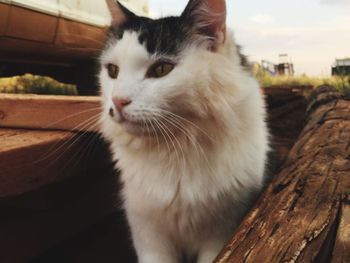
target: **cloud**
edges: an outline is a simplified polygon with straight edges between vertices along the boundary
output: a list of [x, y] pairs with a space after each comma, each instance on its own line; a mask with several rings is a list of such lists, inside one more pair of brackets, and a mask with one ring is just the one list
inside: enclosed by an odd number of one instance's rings
[[274, 22], [274, 18], [272, 16], [265, 14], [258, 14], [250, 18], [250, 20], [256, 23], [261, 24], [272, 24]]

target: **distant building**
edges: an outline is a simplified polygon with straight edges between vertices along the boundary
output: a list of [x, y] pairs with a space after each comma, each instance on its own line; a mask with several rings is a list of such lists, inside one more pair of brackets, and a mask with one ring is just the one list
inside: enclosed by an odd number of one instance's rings
[[279, 75], [280, 76], [286, 75], [291, 76], [293, 76], [295, 72], [294, 71], [294, 65], [289, 58], [287, 54], [280, 54], [279, 57], [279, 63], [277, 64], [275, 64], [271, 62], [266, 60], [262, 60], [261, 62], [261, 66], [263, 69], [264, 70], [268, 72], [272, 75], [275, 76]]
[[342, 59], [337, 59], [332, 67], [332, 74], [333, 76], [346, 75], [350, 75], [350, 58], [346, 58]]
[[288, 54], [280, 54], [279, 57], [279, 64], [275, 65], [275, 71], [277, 74], [278, 75], [284, 75], [293, 76], [295, 72], [294, 71], [294, 65], [291, 61], [288, 56]]

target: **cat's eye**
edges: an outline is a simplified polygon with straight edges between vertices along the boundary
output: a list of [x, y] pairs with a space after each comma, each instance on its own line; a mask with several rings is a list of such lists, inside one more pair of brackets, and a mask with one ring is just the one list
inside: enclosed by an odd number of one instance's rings
[[119, 73], [119, 67], [116, 65], [112, 64], [108, 64], [107, 66], [108, 74], [112, 79], [116, 79], [118, 77]]
[[157, 62], [150, 67], [147, 73], [147, 77], [152, 78], [159, 78], [163, 77], [167, 75], [174, 69], [175, 65], [176, 64], [166, 61], [160, 61], [158, 62]]

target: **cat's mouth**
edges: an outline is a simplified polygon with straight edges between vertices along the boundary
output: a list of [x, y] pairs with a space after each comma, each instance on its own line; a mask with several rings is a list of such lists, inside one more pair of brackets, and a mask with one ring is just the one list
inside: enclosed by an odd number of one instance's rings
[[110, 116], [114, 122], [115, 122], [123, 128], [124, 128], [126, 132], [131, 133], [129, 134], [139, 135], [143, 134], [145, 130], [145, 122], [141, 120], [138, 120], [131, 118], [124, 114], [120, 114], [116, 115], [114, 114], [110, 114]]
[[165, 127], [165, 125], [164, 124], [160, 124], [159, 120], [155, 121], [154, 119], [149, 119], [151, 120], [145, 119], [139, 120], [124, 118], [123, 121], [119, 122], [119, 124], [123, 127], [125, 131], [132, 135], [146, 137], [151, 138], [155, 138], [164, 133], [172, 132], [171, 131], [172, 127]]
[[128, 133], [133, 135], [138, 136], [153, 138], [157, 138], [161, 137], [172, 138], [179, 133], [184, 133], [184, 130], [186, 130], [186, 124], [191, 123], [190, 121], [179, 115], [169, 112], [167, 115], [157, 116], [151, 114], [140, 116], [136, 116], [132, 114], [125, 112], [119, 112], [119, 114], [110, 114], [113, 120], [119, 125]]

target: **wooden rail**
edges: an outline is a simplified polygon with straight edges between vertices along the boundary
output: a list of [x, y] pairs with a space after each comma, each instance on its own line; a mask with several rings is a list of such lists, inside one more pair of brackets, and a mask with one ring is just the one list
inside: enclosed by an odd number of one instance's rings
[[97, 135], [92, 133], [87, 134], [59, 131], [42, 131], [7, 129], [0, 129], [0, 197], [16, 196], [39, 188], [43, 186], [77, 174], [85, 170], [93, 169], [107, 164], [108, 157], [106, 152], [106, 148], [97, 139]]
[[78, 131], [98, 131], [97, 117], [100, 112], [100, 97], [66, 96], [25, 95], [0, 94], [0, 127], [15, 128], [55, 130]]
[[[0, 127], [11, 128], [37, 129], [42, 130], [88, 131], [95, 132], [99, 130], [97, 122], [101, 107], [101, 101], [100, 97], [66, 96], [30, 95], [0, 94]], [[301, 95], [305, 92], [311, 91], [312, 87], [308, 86], [302, 87], [281, 87], [263, 88], [265, 94], [273, 96], [285, 95], [295, 97], [295, 95]], [[291, 110], [295, 109], [295, 105], [290, 105]], [[280, 114], [279, 111], [273, 114]]]

